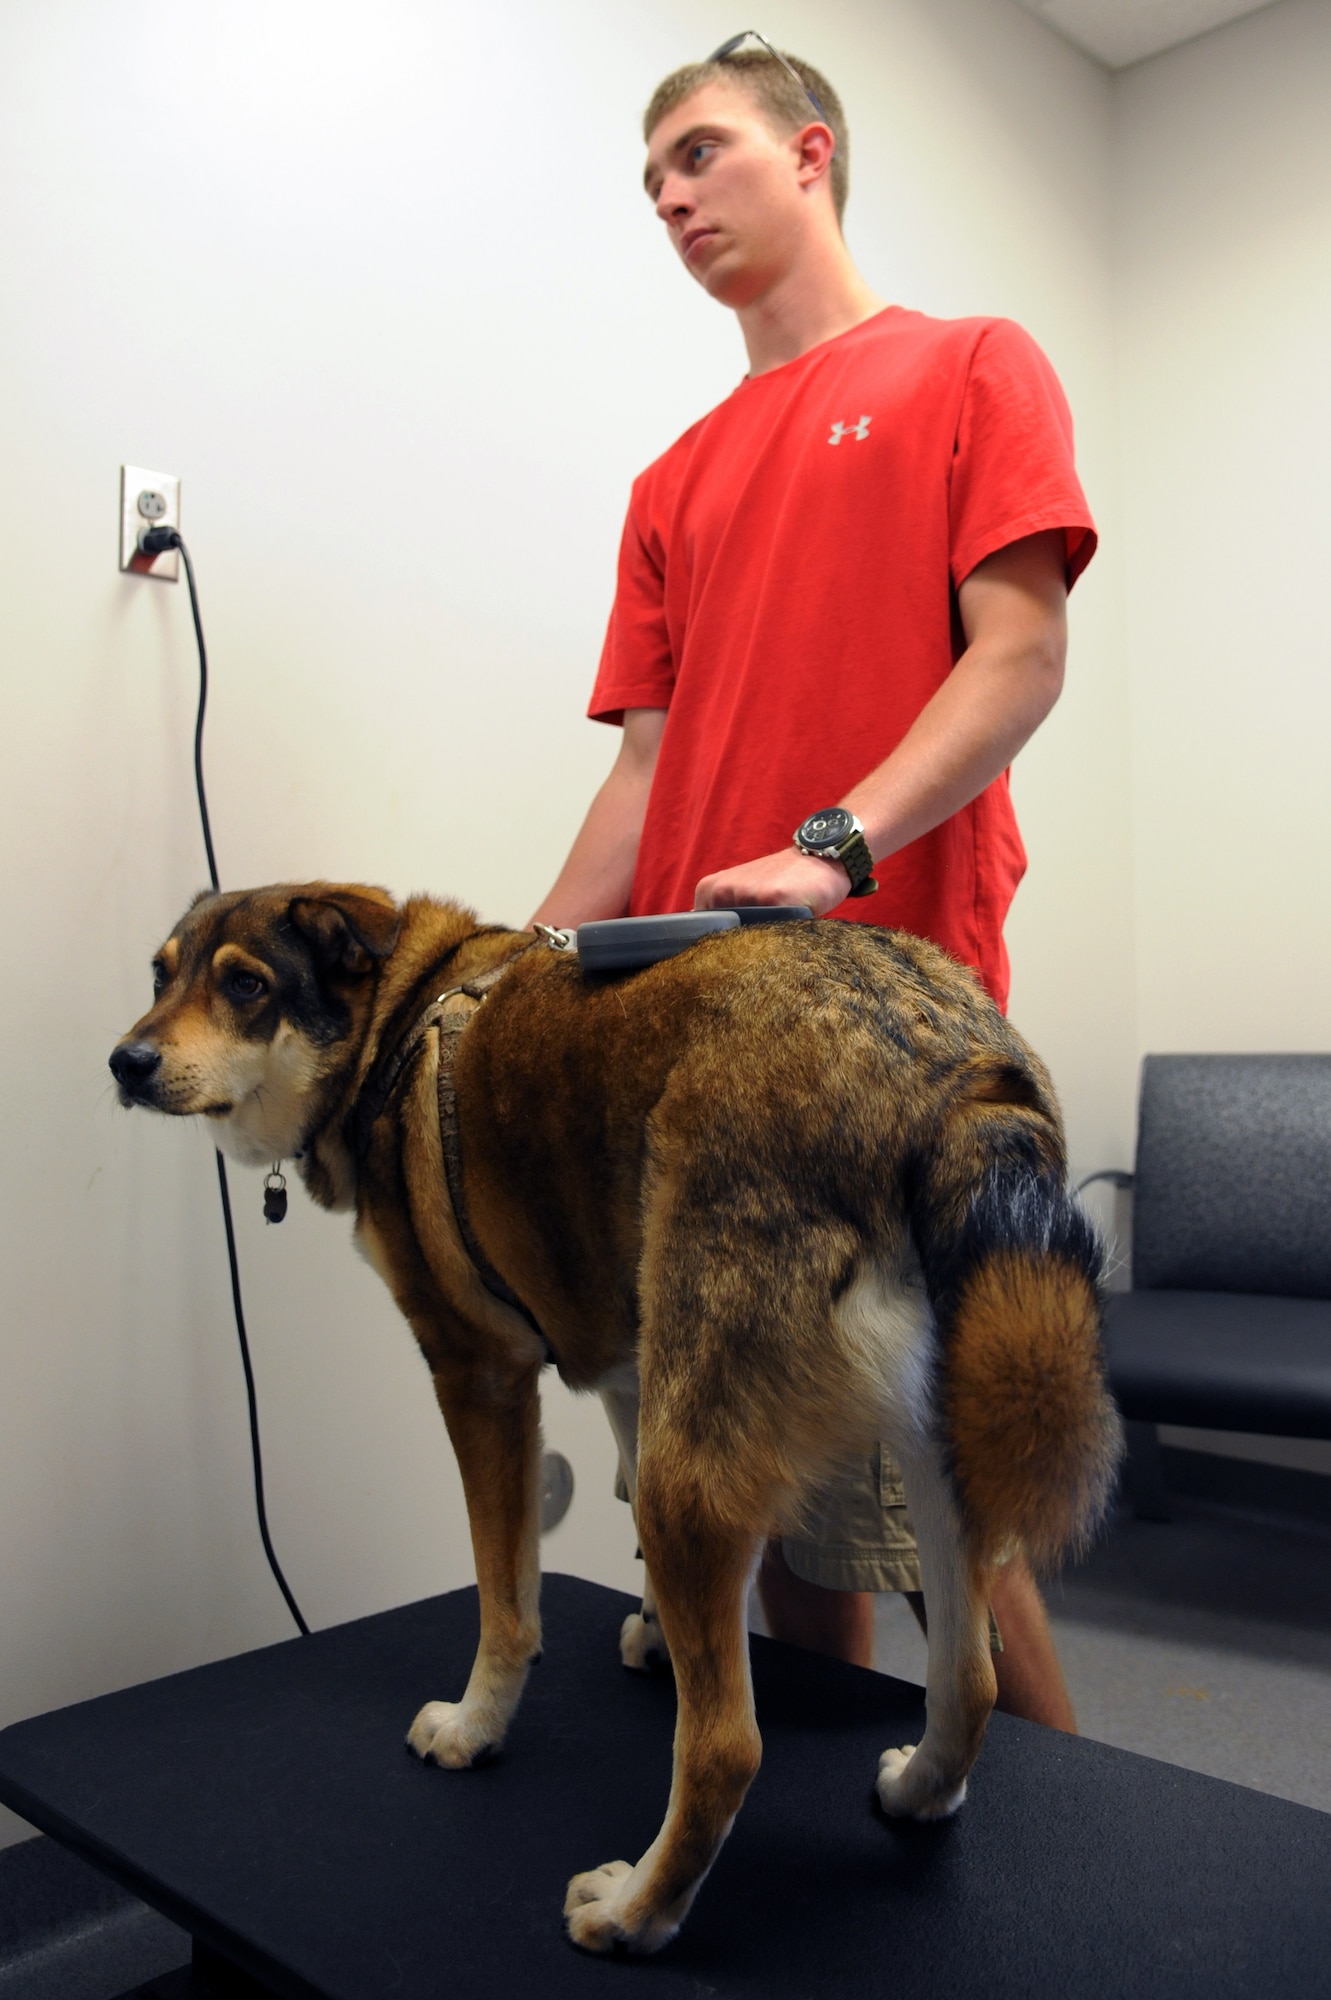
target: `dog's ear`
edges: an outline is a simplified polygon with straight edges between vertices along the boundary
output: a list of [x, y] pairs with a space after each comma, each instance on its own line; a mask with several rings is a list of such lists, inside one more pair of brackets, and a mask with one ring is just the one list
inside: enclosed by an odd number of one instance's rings
[[349, 977], [361, 977], [370, 970], [373, 962], [389, 955], [397, 942], [402, 920], [401, 912], [387, 892], [372, 888], [354, 888], [328, 884], [312, 884], [307, 892], [292, 898], [288, 912], [291, 923], [310, 945], [325, 971]]

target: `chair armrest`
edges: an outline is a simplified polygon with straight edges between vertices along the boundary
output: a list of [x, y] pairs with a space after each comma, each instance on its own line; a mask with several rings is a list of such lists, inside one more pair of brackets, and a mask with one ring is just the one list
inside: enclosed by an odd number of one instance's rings
[[1078, 1195], [1091, 1185], [1100, 1181], [1108, 1181], [1118, 1190], [1129, 1190], [1134, 1186], [1135, 1178], [1134, 1174], [1122, 1170], [1110, 1169], [1101, 1169], [1083, 1178], [1077, 1185], [1075, 1191]]

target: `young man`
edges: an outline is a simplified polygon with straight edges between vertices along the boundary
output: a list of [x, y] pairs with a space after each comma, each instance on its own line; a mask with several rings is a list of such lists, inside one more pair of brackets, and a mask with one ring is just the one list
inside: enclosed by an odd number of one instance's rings
[[[536, 920], [570, 926], [593, 918], [749, 903], [788, 903], [926, 934], [973, 967], [1001, 1007], [1009, 981], [1001, 925], [1025, 862], [1008, 795], [1007, 766], [1058, 698], [1064, 669], [1066, 591], [1095, 549], [1095, 532], [1073, 468], [1070, 417], [1056, 378], [1034, 343], [1009, 321], [937, 321], [882, 302], [855, 270], [841, 232], [849, 149], [840, 103], [819, 72], [748, 37], [666, 78], [646, 111], [646, 190], [685, 269], [739, 320], [750, 369], [738, 388], [636, 481], [622, 544], [617, 593], [590, 713], [624, 726], [621, 749]], [[919, 1612], [917, 1559], [895, 1467], [884, 1455], [832, 1492], [807, 1534], [770, 1545], [759, 1581], [773, 1634], [868, 1664], [874, 1590], [904, 1589]], [[1076, 1727], [1038, 1593], [1024, 1562], [1011, 1563], [994, 1586], [1000, 1707], [1065, 1729]]]

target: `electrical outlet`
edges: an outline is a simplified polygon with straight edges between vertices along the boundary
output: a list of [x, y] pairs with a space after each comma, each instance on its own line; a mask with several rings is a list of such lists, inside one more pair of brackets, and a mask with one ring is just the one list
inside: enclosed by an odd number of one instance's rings
[[179, 574], [179, 559], [176, 550], [167, 551], [154, 558], [142, 554], [137, 546], [140, 530], [151, 527], [168, 526], [180, 529], [180, 479], [176, 476], [130, 466], [122, 466], [120, 496], [120, 570], [175, 582]]

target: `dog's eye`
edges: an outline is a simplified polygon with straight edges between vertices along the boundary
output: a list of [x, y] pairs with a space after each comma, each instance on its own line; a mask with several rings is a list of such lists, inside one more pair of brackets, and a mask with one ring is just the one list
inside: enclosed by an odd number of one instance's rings
[[153, 990], [155, 995], [160, 994], [169, 982], [169, 976], [166, 966], [160, 961], [153, 961], [152, 969]]
[[258, 975], [244, 970], [235, 970], [230, 974], [227, 984], [232, 997], [242, 1000], [254, 1000], [267, 991], [266, 982]]

